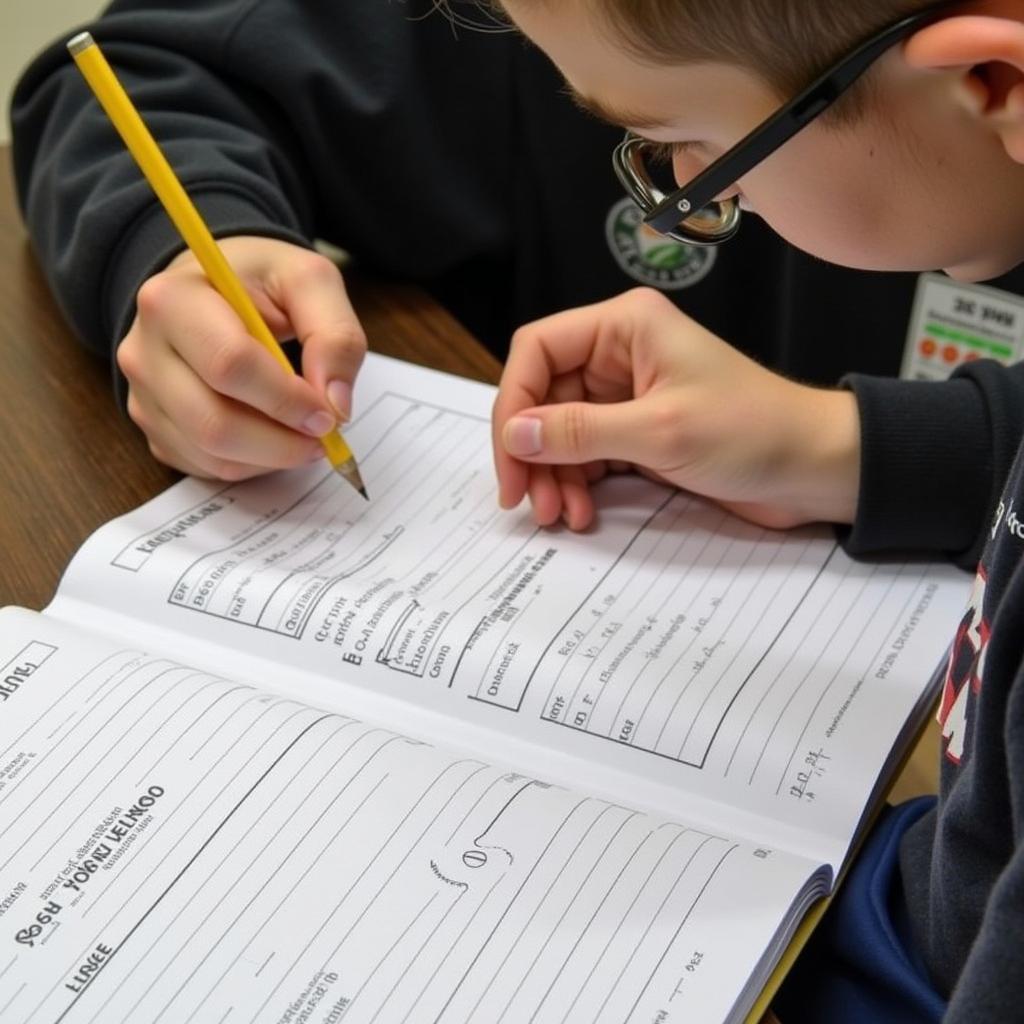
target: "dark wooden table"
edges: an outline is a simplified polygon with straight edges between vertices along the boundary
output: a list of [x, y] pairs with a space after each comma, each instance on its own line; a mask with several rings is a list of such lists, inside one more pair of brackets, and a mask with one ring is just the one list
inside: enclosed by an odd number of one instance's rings
[[[179, 476], [153, 460], [139, 431], [114, 405], [109, 365], [88, 354], [66, 328], [33, 255], [17, 210], [7, 147], [0, 147], [0, 350], [2, 354], [3, 403], [0, 412], [0, 481], [4, 490], [0, 510], [0, 606], [12, 604], [39, 609], [51, 599], [65, 565], [87, 536], [104, 522], [127, 511], [168, 487]], [[371, 281], [350, 276], [348, 289], [367, 332], [371, 350], [484, 381], [496, 382], [501, 365], [450, 315], [418, 288]]]

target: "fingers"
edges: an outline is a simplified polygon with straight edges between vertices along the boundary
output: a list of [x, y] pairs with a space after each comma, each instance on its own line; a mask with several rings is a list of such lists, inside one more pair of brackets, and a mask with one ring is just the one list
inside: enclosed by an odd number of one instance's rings
[[[519, 460], [512, 459], [512, 486], [522, 489], [509, 504], [517, 504], [524, 491], [529, 495], [535, 521], [541, 525], [550, 526], [562, 519], [572, 530], [583, 530], [593, 521], [594, 508], [588, 484], [604, 475], [603, 463], [590, 461], [581, 466], [571, 465], [552, 466], [540, 465], [527, 466]], [[568, 372], [553, 378], [548, 385], [547, 400], [556, 403], [582, 400], [587, 396], [583, 377], [578, 373]], [[504, 444], [499, 436], [498, 445]], [[507, 487], [506, 495], [512, 490]]]
[[352, 385], [366, 349], [365, 337], [348, 299], [340, 274], [332, 263], [316, 253], [274, 239], [239, 237], [223, 240], [224, 250], [277, 337], [295, 334], [303, 344], [304, 377], [285, 371], [277, 357], [249, 335], [233, 310], [209, 283], [190, 254], [181, 254], [166, 270], [145, 282], [137, 295], [137, 315], [116, 356], [129, 385], [130, 414], [146, 434], [152, 450], [163, 461], [187, 472], [234, 479], [269, 469], [290, 467], [317, 457], [321, 449], [317, 440], [351, 415]]
[[288, 427], [314, 437], [322, 436], [335, 426], [335, 416], [324, 397], [318, 395], [309, 382], [284, 370], [276, 358], [249, 335], [229, 304], [203, 279], [183, 282], [178, 275], [157, 275], [144, 283], [137, 296], [137, 341], [118, 355], [127, 376], [157, 394], [168, 387], [155, 379], [155, 372], [164, 370], [152, 339], [160, 338], [164, 344], [159, 347], [177, 355], [215, 393], [243, 404]]
[[[265, 473], [266, 467], [221, 461], [213, 463], [206, 454], [201, 452], [188, 442], [171, 421], [156, 411], [153, 417], [161, 421], [148, 437], [150, 451], [157, 460], [184, 473], [199, 477], [224, 480], [239, 481]], [[129, 396], [129, 413], [134, 420], [139, 413], [135, 398]]]
[[[577, 389], [573, 395], [563, 395], [561, 401], [571, 398], [605, 402], [622, 400], [633, 394], [629, 347], [629, 322], [634, 313], [634, 292], [620, 298], [555, 314], [519, 329], [513, 339], [492, 415], [492, 440], [499, 487], [499, 504], [505, 508], [516, 507], [530, 488], [530, 472], [506, 445], [505, 434], [508, 422], [524, 411], [558, 400], [553, 393], [559, 381], [574, 381]], [[533, 446], [536, 425], [526, 422], [512, 427], [524, 451]]]
[[581, 401], [575, 401], [524, 410], [511, 418], [504, 425], [501, 440], [508, 455], [520, 461], [546, 464], [579, 465], [600, 460], [644, 461], [645, 437], [648, 433], [640, 402], [626, 402], [602, 405]]
[[520, 328], [514, 336], [502, 383], [524, 406], [539, 404], [551, 379], [586, 368], [588, 392], [599, 400], [610, 401], [623, 394], [632, 373], [632, 346], [635, 340], [658, 329], [667, 316], [681, 317], [679, 311], [664, 295], [650, 288], [638, 288], [608, 300], [551, 315]]
[[[552, 511], [549, 502], [542, 500], [551, 489], [532, 480], [529, 467], [515, 457], [506, 445], [505, 434], [507, 423], [522, 410], [537, 406], [546, 401], [556, 376], [551, 348], [558, 349], [559, 324], [571, 325], [576, 310], [546, 318], [520, 330], [514, 335], [492, 412], [492, 444], [499, 489], [499, 505], [504, 508], [515, 508], [529, 490], [535, 511], [540, 497], [545, 515], [537, 521], [543, 522]], [[576, 357], [577, 367], [585, 361], [587, 346], [578, 346]], [[530, 446], [528, 436], [523, 439], [526, 448]], [[538, 474], [538, 480], [548, 478], [543, 474]], [[528, 434], [530, 424], [522, 428]]]
[[308, 252], [278, 267], [266, 283], [270, 296], [279, 307], [286, 311], [295, 336], [302, 345], [303, 374], [315, 393], [326, 397], [335, 416], [342, 422], [350, 420], [352, 412], [352, 386], [367, 349], [365, 334], [348, 298], [340, 272], [332, 262], [316, 253]]
[[134, 387], [129, 396], [129, 414], [146, 435], [157, 458], [186, 472], [207, 477], [236, 480], [272, 469], [287, 468], [312, 461], [323, 454], [318, 440], [293, 431], [257, 413], [248, 407], [211, 391], [183, 361], [169, 358], [164, 362], [161, 395], [157, 397], [141, 386]]
[[571, 530], [580, 531], [588, 527], [594, 519], [595, 511], [586, 468], [578, 466], [558, 467], [555, 471], [560, 487], [562, 502], [562, 519]]
[[538, 466], [532, 467], [527, 486], [534, 521], [541, 526], [553, 526], [562, 521], [573, 531], [583, 530], [590, 525], [594, 517], [594, 507], [587, 476], [582, 467], [559, 467]]
[[725, 503], [752, 520], [774, 527], [817, 519], [852, 522], [859, 479], [860, 431], [856, 403], [848, 393], [805, 388], [769, 372], [681, 314], [662, 296], [641, 289], [605, 303], [548, 318], [517, 332], [496, 403], [492, 435], [502, 506], [512, 507], [528, 494], [538, 523], [550, 524], [560, 519], [579, 530], [594, 516], [588, 485], [596, 474], [629, 465], [654, 478]]

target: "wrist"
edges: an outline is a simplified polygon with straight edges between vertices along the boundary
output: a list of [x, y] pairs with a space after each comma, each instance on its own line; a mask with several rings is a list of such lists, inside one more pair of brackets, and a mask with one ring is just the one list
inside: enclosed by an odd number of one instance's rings
[[796, 413], [790, 420], [792, 433], [787, 447], [792, 454], [788, 467], [779, 475], [786, 493], [779, 496], [780, 501], [802, 520], [851, 524], [856, 515], [860, 478], [860, 461], [861, 449], [859, 408], [854, 394], [846, 390], [829, 390], [794, 384], [798, 391], [793, 396]]

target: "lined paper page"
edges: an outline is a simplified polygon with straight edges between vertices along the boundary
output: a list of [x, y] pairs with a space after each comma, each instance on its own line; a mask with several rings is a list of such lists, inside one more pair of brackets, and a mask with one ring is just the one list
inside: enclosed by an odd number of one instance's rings
[[615, 800], [635, 791], [638, 778], [657, 810], [673, 808], [680, 788], [733, 809], [730, 828], [749, 832], [752, 816], [779, 823], [776, 841], [799, 843], [808, 831], [826, 837], [816, 852], [838, 865], [880, 769], [955, 628], [966, 594], [967, 580], [950, 567], [857, 564], [845, 557], [827, 528], [774, 533], [738, 520], [712, 504], [632, 476], [607, 480], [598, 489], [599, 528], [585, 535], [536, 528], [526, 509], [505, 513], [496, 508], [488, 423], [491, 389], [390, 361], [370, 360], [360, 379], [359, 417], [349, 430], [372, 500], [367, 504], [341, 479], [318, 466], [232, 486], [188, 481], [101, 532], [80, 552], [66, 578], [55, 611], [104, 629], [111, 608], [180, 635], [184, 650], [201, 641], [316, 674], [324, 683], [305, 698], [359, 708], [385, 695], [465, 725], [460, 741], [515, 761], [543, 749], [560, 753], [559, 781], [592, 780], [594, 763], [609, 773], [593, 783]]
[[183, 1022], [266, 1021], [425, 1022], [725, 1020], [801, 892], [806, 899], [813, 869], [806, 861], [549, 784], [541, 779], [447, 752], [391, 730], [294, 701], [142, 649], [113, 647], [36, 615], [11, 609], [0, 612], [0, 663], [9, 684], [0, 706], [0, 1018], [5, 1022]]

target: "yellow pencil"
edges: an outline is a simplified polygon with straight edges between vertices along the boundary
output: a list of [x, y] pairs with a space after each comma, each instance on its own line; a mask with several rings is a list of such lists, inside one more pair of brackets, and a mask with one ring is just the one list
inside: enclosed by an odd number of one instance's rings
[[[83, 31], [66, 44], [75, 62], [177, 229], [213, 285], [239, 316], [249, 333], [267, 348], [286, 371], [295, 372], [283, 351], [189, 197], [90, 33]], [[339, 431], [333, 430], [320, 439], [330, 464], [366, 498], [366, 492], [353, 454]]]

